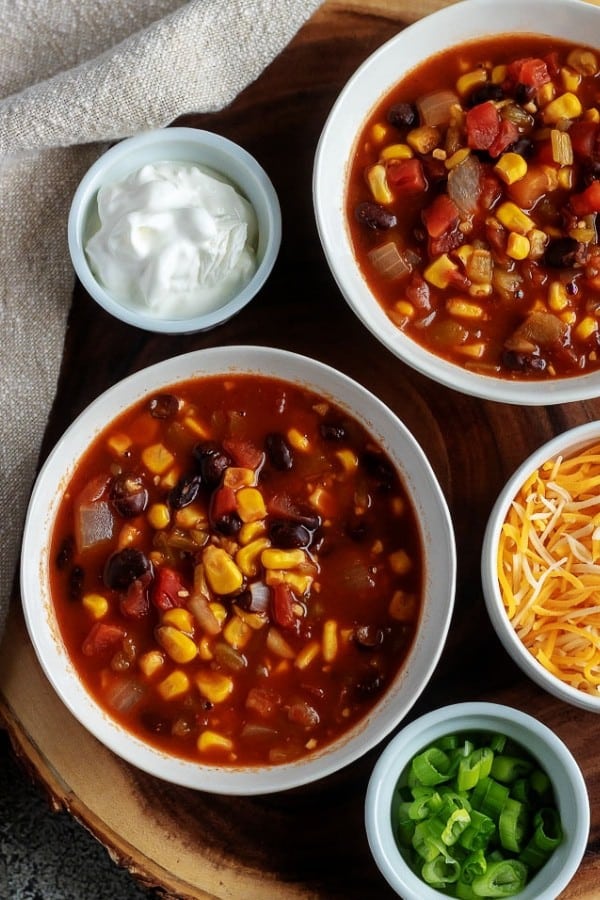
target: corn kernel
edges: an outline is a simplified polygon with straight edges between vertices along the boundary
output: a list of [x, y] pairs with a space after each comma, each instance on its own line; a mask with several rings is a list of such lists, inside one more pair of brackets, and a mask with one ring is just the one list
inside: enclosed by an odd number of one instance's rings
[[141, 455], [142, 460], [147, 469], [153, 474], [162, 475], [170, 468], [174, 460], [173, 456], [163, 444], [157, 443], [144, 448]]
[[238, 540], [241, 545], [247, 545], [256, 539], [265, 535], [266, 533], [266, 527], [264, 522], [260, 521], [243, 523], [238, 533]]
[[206, 426], [193, 416], [188, 416], [183, 419], [183, 423], [192, 433], [201, 438], [207, 439], [211, 436]]
[[577, 318], [577, 313], [573, 310], [565, 310], [557, 315], [565, 324], [571, 325], [575, 325]]
[[197, 646], [191, 637], [172, 625], [162, 625], [156, 629], [156, 637], [160, 645], [171, 659], [178, 664], [183, 664], [191, 662], [197, 655]]
[[487, 71], [482, 67], [481, 67], [464, 74], [459, 77], [456, 82], [456, 90], [463, 97], [472, 92], [474, 88], [486, 82], [487, 80]]
[[163, 503], [154, 503], [149, 507], [147, 514], [147, 518], [151, 526], [156, 530], [161, 530], [167, 527], [170, 522], [170, 511], [167, 505]]
[[237, 616], [232, 616], [226, 624], [223, 630], [223, 637], [231, 647], [237, 650], [243, 649], [247, 644], [252, 636], [252, 630], [249, 625]]
[[161, 669], [165, 662], [165, 658], [161, 652], [157, 650], [150, 650], [141, 656], [138, 661], [139, 667], [146, 678], [152, 677], [155, 673]]
[[433, 260], [425, 270], [423, 274], [426, 281], [436, 287], [443, 289], [447, 287], [450, 282], [452, 273], [456, 272], [458, 267], [454, 264], [448, 255], [444, 253]]
[[181, 475], [181, 473], [178, 468], [174, 466], [162, 477], [160, 482], [161, 486], [164, 490], [169, 490], [175, 486], [177, 482]]
[[243, 577], [242, 573], [230, 555], [222, 548], [210, 545], [204, 549], [202, 558], [209, 587], [217, 594], [226, 595], [238, 591], [243, 585]]
[[571, 190], [574, 185], [574, 175], [572, 166], [566, 165], [560, 168], [557, 174], [557, 179], [558, 187], [567, 190]]
[[295, 428], [290, 428], [287, 433], [287, 439], [293, 448], [299, 451], [305, 451], [309, 449], [310, 443], [308, 437], [297, 429]]
[[393, 514], [396, 516], [400, 516], [404, 514], [406, 510], [406, 506], [405, 502], [401, 496], [395, 496], [392, 500], [391, 505]]
[[195, 527], [207, 525], [207, 517], [204, 508], [195, 503], [192, 503], [176, 511], [175, 518], [176, 524], [183, 529], [190, 529]]
[[265, 503], [261, 492], [256, 487], [245, 487], [238, 490], [236, 494], [236, 505], [238, 514], [242, 522], [246, 523], [261, 520], [265, 518], [267, 514]]
[[537, 91], [536, 101], [538, 106], [545, 106], [554, 100], [556, 94], [556, 90], [553, 82], [546, 82], [545, 84], [540, 86]]
[[574, 70], [568, 67], [562, 67], [560, 71], [560, 76], [562, 85], [565, 91], [573, 92], [577, 92], [581, 83], [581, 74]]
[[431, 152], [439, 143], [440, 135], [438, 128], [432, 125], [424, 125], [412, 129], [408, 134], [406, 138], [407, 142], [411, 147], [416, 152], [424, 155]]
[[445, 161], [445, 165], [446, 169], [451, 170], [462, 163], [471, 153], [470, 148], [462, 147], [454, 152]]
[[209, 602], [209, 607], [219, 625], [223, 625], [226, 620], [227, 616], [227, 610], [223, 604], [215, 601]]
[[270, 546], [270, 541], [265, 535], [240, 548], [235, 555], [235, 562], [243, 574], [249, 578], [256, 576], [259, 570], [260, 557], [263, 550]]
[[577, 338], [581, 340], [586, 340], [598, 331], [598, 322], [593, 316], [585, 316], [574, 330]]
[[500, 84], [505, 81], [507, 73], [507, 66], [504, 64], [500, 64], [493, 67], [490, 80], [495, 84]]
[[397, 621], [406, 622], [414, 621], [417, 614], [417, 603], [414, 595], [401, 590], [396, 590], [393, 595], [388, 610], [391, 617]]
[[211, 647], [210, 639], [205, 635], [200, 641], [198, 645], [198, 654], [200, 658], [204, 661], [208, 661], [213, 659], [213, 655]]
[[552, 157], [554, 162], [561, 166], [568, 166], [572, 165], [574, 160], [573, 149], [569, 133], [554, 127], [551, 131], [551, 143]]
[[391, 568], [394, 573], [400, 575], [407, 574], [412, 568], [412, 561], [408, 553], [402, 548], [400, 548], [389, 555], [388, 560]]
[[87, 612], [95, 619], [101, 619], [108, 613], [109, 606], [108, 600], [103, 595], [95, 593], [92, 593], [83, 595], [82, 603]]
[[108, 439], [107, 445], [112, 452], [119, 456], [124, 455], [131, 446], [132, 441], [129, 436], [121, 433], [112, 434]]
[[387, 182], [385, 165], [377, 164], [367, 170], [367, 181], [373, 197], [375, 201], [381, 204], [387, 204], [391, 203], [393, 199], [393, 195]]
[[562, 119], [574, 119], [579, 117], [582, 112], [582, 105], [577, 95], [571, 92], [566, 92], [550, 101], [543, 111], [543, 121], [547, 124], [555, 124]]
[[459, 298], [450, 298], [446, 304], [446, 308], [449, 313], [456, 317], [471, 319], [481, 319], [484, 315], [483, 309], [477, 304], [466, 301]]
[[464, 344], [456, 346], [456, 352], [471, 359], [479, 359], [485, 354], [485, 344], [481, 342], [476, 342], [471, 344]]
[[309, 503], [324, 516], [332, 515], [335, 511], [335, 501], [331, 494], [326, 488], [321, 485], [317, 485], [308, 497]]
[[384, 147], [380, 154], [380, 159], [385, 161], [393, 159], [408, 159], [414, 157], [414, 152], [408, 144], [392, 144]]
[[195, 677], [195, 684], [202, 695], [208, 700], [213, 703], [222, 703], [232, 694], [234, 685], [231, 677], [220, 672], [209, 670], [202, 670]]
[[173, 700], [178, 698], [189, 691], [190, 687], [190, 681], [187, 675], [180, 670], [176, 670], [171, 673], [162, 681], [158, 684], [157, 689], [163, 700]]
[[316, 641], [310, 641], [300, 650], [294, 662], [294, 666], [302, 670], [307, 668], [318, 656], [321, 649], [320, 644]]
[[525, 235], [534, 228], [535, 224], [531, 218], [527, 215], [514, 203], [510, 201], [506, 201], [500, 205], [496, 211], [496, 217], [507, 229]]
[[600, 111], [595, 107], [591, 107], [586, 110], [583, 116], [584, 121], [600, 122]]
[[326, 620], [323, 625], [322, 642], [322, 651], [323, 659], [328, 663], [332, 662], [336, 657], [338, 650], [338, 626], [336, 620]]
[[486, 297], [491, 296], [493, 291], [493, 287], [491, 283], [481, 284], [474, 283], [469, 286], [469, 295], [475, 298], [480, 297]]
[[190, 611], [183, 607], [173, 607], [164, 611], [161, 618], [161, 624], [166, 625], [170, 625], [180, 630], [189, 634], [193, 634], [194, 628], [194, 619]]
[[494, 167], [494, 170], [505, 183], [510, 185], [523, 178], [527, 172], [528, 167], [525, 158], [518, 153], [507, 152], [501, 155]]
[[235, 467], [231, 466], [226, 469], [223, 479], [223, 484], [236, 490], [244, 486], [252, 486], [255, 482], [255, 473], [253, 469], [242, 467]]
[[234, 604], [233, 609], [236, 615], [247, 625], [253, 630], [256, 631], [262, 629], [268, 620], [265, 613], [253, 612], [249, 612]]
[[596, 56], [592, 51], [582, 48], [574, 48], [569, 54], [567, 58], [568, 64], [574, 69], [584, 75], [595, 75], [598, 71], [598, 64]]
[[386, 137], [389, 131], [389, 129], [387, 125], [383, 123], [375, 123], [371, 130], [371, 136], [373, 140], [377, 143], [381, 143]]
[[343, 449], [336, 452], [336, 456], [340, 461], [345, 471], [350, 473], [355, 471], [358, 467], [359, 461], [355, 453], [350, 449]]
[[565, 308], [569, 306], [569, 298], [564, 284], [559, 281], [554, 281], [550, 283], [548, 290], [548, 305], [552, 311], [557, 312], [564, 310]]
[[261, 562], [264, 567], [268, 569], [286, 569], [295, 568], [302, 564], [306, 559], [305, 551], [299, 548], [297, 549], [284, 550], [273, 548], [265, 548], [261, 554]]
[[412, 303], [404, 300], [398, 300], [394, 305], [394, 311], [399, 315], [403, 317], [409, 318], [413, 318], [415, 316], [416, 312], [415, 308]]
[[302, 574], [287, 570], [275, 570], [268, 570], [273, 573], [280, 571], [281, 581], [289, 585], [299, 597], [306, 594], [310, 588], [313, 582], [313, 576], [309, 574]]
[[530, 243], [529, 259], [538, 259], [543, 256], [548, 239], [547, 233], [540, 229], [533, 229], [526, 235]]
[[475, 251], [474, 245], [467, 244], [463, 244], [454, 251], [454, 255], [460, 260], [462, 264], [466, 267], [470, 258]]
[[214, 731], [208, 729], [200, 733], [197, 742], [197, 749], [202, 753], [217, 750], [223, 751], [230, 754], [233, 751], [234, 745], [232, 741], [224, 736]]
[[510, 232], [508, 238], [506, 251], [508, 256], [515, 260], [522, 260], [528, 257], [531, 247], [528, 237], [514, 232]]

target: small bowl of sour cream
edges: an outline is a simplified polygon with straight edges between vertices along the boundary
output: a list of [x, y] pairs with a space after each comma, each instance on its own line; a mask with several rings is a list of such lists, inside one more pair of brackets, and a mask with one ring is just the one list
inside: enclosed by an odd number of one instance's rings
[[191, 128], [177, 127], [150, 131], [119, 142], [102, 155], [86, 173], [74, 195], [68, 220], [68, 242], [73, 267], [83, 287], [107, 312], [129, 324], [152, 332], [190, 333], [214, 328], [241, 310], [261, 289], [273, 268], [281, 243], [281, 214], [277, 194], [265, 170], [244, 148], [215, 133]]

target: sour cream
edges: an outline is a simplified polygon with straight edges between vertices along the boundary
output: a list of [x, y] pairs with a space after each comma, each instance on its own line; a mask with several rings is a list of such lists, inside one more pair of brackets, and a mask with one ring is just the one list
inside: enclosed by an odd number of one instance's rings
[[137, 308], [161, 318], [184, 318], [216, 309], [236, 295], [251, 279], [257, 267], [256, 252], [258, 233], [256, 214], [251, 204], [217, 173], [194, 164], [165, 161], [147, 165], [118, 182], [102, 186], [97, 196], [98, 229], [85, 244], [89, 263], [96, 277], [115, 299], [127, 306]]

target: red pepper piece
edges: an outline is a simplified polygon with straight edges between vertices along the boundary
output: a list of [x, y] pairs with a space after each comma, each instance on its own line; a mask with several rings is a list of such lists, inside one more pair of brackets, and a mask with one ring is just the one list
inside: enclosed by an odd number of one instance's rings
[[274, 622], [283, 629], [296, 629], [298, 622], [298, 618], [294, 611], [294, 604], [296, 600], [292, 591], [289, 585], [285, 583], [279, 583], [273, 586], [272, 592], [271, 611]]
[[513, 82], [537, 89], [551, 80], [547, 64], [543, 59], [539, 58], [530, 57], [513, 61], [508, 67], [507, 72], [508, 78]]
[[252, 469], [257, 469], [263, 461], [263, 452], [248, 440], [233, 438], [228, 438], [223, 441], [223, 446], [226, 451], [232, 458], [237, 466]]
[[423, 222], [427, 230], [429, 237], [436, 239], [440, 237], [447, 232], [453, 231], [459, 220], [459, 212], [458, 208], [452, 199], [446, 194], [440, 194], [434, 198], [433, 202], [422, 211], [422, 216]]
[[573, 212], [577, 216], [583, 216], [595, 213], [600, 212], [600, 181], [593, 181], [584, 191], [578, 194], [574, 195], [570, 199], [570, 206]]
[[386, 175], [389, 186], [397, 193], [421, 193], [425, 190], [427, 185], [421, 161], [415, 158], [391, 161], [386, 168]]
[[494, 158], [498, 157], [503, 152], [518, 139], [519, 134], [517, 126], [512, 121], [501, 119], [500, 126], [498, 133], [488, 149], [489, 154]]
[[475, 106], [468, 110], [466, 117], [467, 142], [470, 148], [487, 150], [494, 142], [500, 132], [501, 118], [493, 101], [486, 101]]
[[126, 592], [121, 596], [119, 605], [122, 614], [127, 617], [137, 619], [143, 618], [149, 611], [150, 605], [148, 593], [148, 586], [152, 579], [151, 573], [147, 573], [140, 578], [135, 579], [128, 587]]

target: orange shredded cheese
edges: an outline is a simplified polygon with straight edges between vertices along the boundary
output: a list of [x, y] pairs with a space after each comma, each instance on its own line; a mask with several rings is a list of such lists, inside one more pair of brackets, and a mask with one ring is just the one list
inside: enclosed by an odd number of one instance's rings
[[498, 550], [497, 568], [500, 588], [507, 614], [517, 634], [531, 654], [551, 673], [573, 687], [590, 694], [600, 694], [600, 442], [568, 458], [559, 457], [542, 464], [523, 484], [513, 501], [502, 526]]

